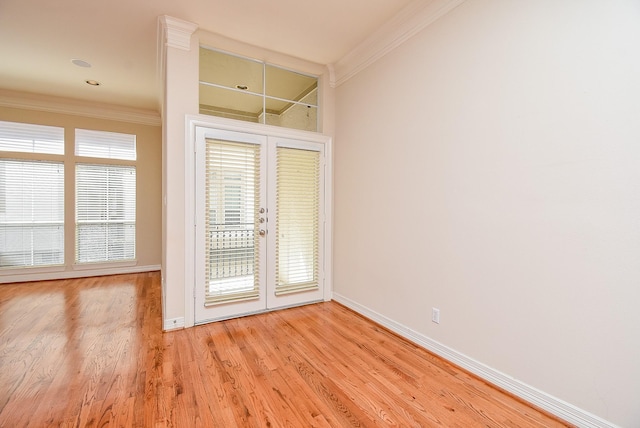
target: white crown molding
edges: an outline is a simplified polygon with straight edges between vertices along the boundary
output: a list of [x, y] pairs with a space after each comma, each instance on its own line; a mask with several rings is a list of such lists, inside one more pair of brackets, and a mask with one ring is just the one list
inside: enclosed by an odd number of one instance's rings
[[82, 101], [75, 99], [65, 98], [0, 89], [0, 107], [6, 107], [40, 111], [111, 120], [156, 126], [161, 125], [161, 119], [159, 113], [151, 110], [137, 109], [121, 106]]
[[165, 15], [158, 17], [164, 31], [164, 39], [166, 46], [181, 49], [187, 51], [191, 50], [191, 37], [198, 27], [196, 24]]
[[334, 64], [335, 74], [335, 80], [331, 80], [331, 86], [335, 87], [342, 84], [434, 22], [441, 17], [464, 2], [466, 0], [415, 0], [407, 6], [355, 48]]
[[345, 306], [433, 353], [490, 383], [522, 399], [531, 404], [581, 428], [621, 428], [612, 423], [535, 388], [467, 356], [409, 328], [366, 307], [346, 297], [334, 292], [333, 300]]

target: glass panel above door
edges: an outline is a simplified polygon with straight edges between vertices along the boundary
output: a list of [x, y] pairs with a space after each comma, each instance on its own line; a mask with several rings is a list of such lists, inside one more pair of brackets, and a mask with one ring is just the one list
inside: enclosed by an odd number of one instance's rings
[[264, 66], [262, 62], [252, 60], [236, 56], [205, 48], [200, 48], [200, 81], [211, 83], [225, 87], [242, 90], [261, 95], [263, 94]]
[[315, 132], [318, 128], [318, 77], [289, 70], [259, 61], [241, 57], [207, 48], [200, 47], [200, 113], [204, 114]]
[[200, 113], [205, 114], [256, 123], [261, 123], [264, 104], [262, 96], [248, 93], [243, 93], [220, 87], [209, 85], [201, 82], [199, 87], [200, 101]]

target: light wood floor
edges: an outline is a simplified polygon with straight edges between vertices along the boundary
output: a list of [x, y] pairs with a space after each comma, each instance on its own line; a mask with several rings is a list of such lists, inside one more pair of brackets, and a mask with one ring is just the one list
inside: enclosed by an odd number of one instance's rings
[[0, 427], [237, 427], [364, 427], [368, 426], [457, 427], [555, 427], [563, 424], [510, 397], [334, 302], [325, 303], [238, 319], [167, 333], [161, 331], [160, 283], [158, 272], [74, 280], [0, 285]]

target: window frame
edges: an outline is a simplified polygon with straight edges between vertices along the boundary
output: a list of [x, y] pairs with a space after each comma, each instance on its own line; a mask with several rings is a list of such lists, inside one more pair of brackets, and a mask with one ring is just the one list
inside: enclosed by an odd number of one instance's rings
[[[7, 162], [38, 163], [57, 165], [62, 168], [62, 178], [59, 184], [59, 189], [62, 199], [56, 202], [61, 205], [58, 209], [62, 218], [61, 231], [62, 254], [60, 263], [56, 263], [2, 266], [0, 270], [0, 274], [7, 275], [16, 273], [60, 271], [65, 269], [67, 263], [66, 250], [67, 243], [66, 236], [66, 201], [67, 195], [66, 191], [67, 174], [65, 128], [61, 126], [50, 125], [46, 124], [2, 120], [0, 124], [0, 133], [6, 131], [10, 136], [5, 139], [4, 134], [0, 134], [0, 153], [2, 153], [2, 160]], [[16, 146], [11, 146], [11, 142], [18, 133], [26, 140], [31, 140], [31, 150], [26, 150]], [[7, 203], [8, 192], [3, 188], [0, 193], [2, 213], [6, 214], [8, 208]], [[20, 223], [26, 225], [30, 223], [35, 224], [36, 220], [31, 219]], [[60, 226], [60, 220], [48, 222]], [[45, 142], [45, 145], [38, 145], [37, 141]], [[37, 252], [32, 245], [31, 252]], [[7, 146], [3, 146], [3, 141], [7, 141]], [[56, 150], [50, 150], [57, 145]]]
[[[260, 64], [262, 68], [261, 92], [253, 91], [246, 88], [228, 86], [223, 84], [206, 81], [202, 79], [202, 63], [199, 64], [199, 87], [207, 87], [237, 94], [239, 96], [250, 96], [262, 98], [261, 114], [257, 115], [257, 123], [302, 131], [320, 133], [319, 112], [321, 107], [319, 94], [321, 81], [320, 76], [285, 67], [222, 50], [203, 45], [199, 45], [200, 57], [203, 50], [210, 51], [256, 64]], [[298, 100], [290, 99], [268, 94], [269, 82], [267, 78], [269, 68], [277, 69], [286, 72], [314, 79], [315, 87], [308, 91]], [[298, 107], [306, 108], [309, 117], [309, 109], [314, 111], [315, 123], [314, 129], [306, 129], [289, 126], [283, 123], [285, 118], [282, 113]], [[247, 119], [249, 112], [235, 111], [223, 112], [223, 108], [219, 108], [218, 114], [214, 113], [216, 110], [205, 107], [216, 107], [203, 104], [200, 92], [199, 97], [199, 112], [206, 115], [229, 118], [247, 122], [255, 122]], [[267, 108], [269, 101], [282, 102], [289, 104], [280, 113], [279, 118], [280, 124], [268, 119], [273, 114]], [[315, 92], [315, 103], [302, 101]]]

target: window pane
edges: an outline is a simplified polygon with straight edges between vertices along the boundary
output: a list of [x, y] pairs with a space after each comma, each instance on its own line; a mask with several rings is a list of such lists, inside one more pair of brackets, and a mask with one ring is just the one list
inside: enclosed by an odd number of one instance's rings
[[234, 300], [255, 298], [259, 296], [259, 285], [256, 273], [258, 265], [259, 243], [256, 232], [257, 226], [256, 218], [259, 204], [259, 173], [260, 145], [239, 143], [220, 140], [206, 139], [206, 171], [205, 198], [207, 220], [205, 228], [206, 232], [206, 268], [205, 306]]
[[295, 129], [310, 131], [317, 131], [317, 107], [313, 107], [301, 104], [289, 104], [287, 108], [283, 110], [281, 114], [276, 114], [267, 112], [266, 117], [266, 124]]
[[51, 154], [64, 154], [64, 128], [49, 126], [30, 124], [0, 121], [0, 150], [5, 151]]
[[277, 203], [276, 232], [276, 293], [284, 293], [309, 289], [318, 287], [319, 202], [320, 198], [319, 188], [320, 173], [319, 166], [320, 156], [319, 152], [282, 147], [277, 148]]
[[[266, 65], [265, 71], [266, 91], [266, 96], [294, 101], [302, 101], [313, 91], [317, 89], [317, 77], [309, 76], [270, 65]], [[313, 105], [317, 105], [314, 100]]]
[[263, 107], [263, 97], [242, 92], [200, 84], [200, 113], [216, 116], [257, 123], [261, 122], [261, 118]]
[[136, 135], [99, 131], [79, 129], [75, 129], [75, 155], [80, 156], [114, 159], [129, 160], [136, 160]]
[[0, 267], [15, 267], [59, 265], [64, 263], [64, 165], [60, 162], [40, 162], [34, 161], [0, 160]]
[[239, 89], [239, 87], [246, 91], [258, 94], [263, 94], [263, 63], [240, 57], [204, 48], [200, 48], [200, 81], [205, 82], [212, 83], [229, 88]]
[[135, 259], [136, 189], [136, 167], [128, 166], [77, 164], [76, 169], [76, 263], [87, 263], [126, 260]]
[[199, 93], [200, 113], [233, 119], [311, 131], [318, 131], [318, 77], [285, 69], [258, 61], [232, 55], [201, 47], [200, 52], [200, 86]]

